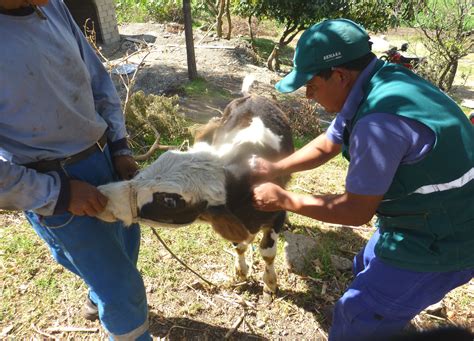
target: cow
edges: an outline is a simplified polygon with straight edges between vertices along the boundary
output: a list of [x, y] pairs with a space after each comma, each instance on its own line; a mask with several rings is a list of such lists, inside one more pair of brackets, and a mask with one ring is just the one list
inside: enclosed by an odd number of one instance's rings
[[[252, 203], [252, 187], [254, 183], [251, 173], [251, 161], [256, 156], [271, 160], [278, 160], [291, 154], [294, 150], [289, 122], [282, 110], [272, 101], [262, 96], [248, 95], [229, 102], [220, 118], [212, 119], [196, 137], [196, 143], [187, 151], [167, 151], [149, 166], [142, 170], [131, 180], [99, 186], [99, 190], [109, 198], [105, 211], [97, 217], [103, 220], [110, 221], [122, 220], [127, 226], [135, 222], [141, 222], [154, 226], [175, 226], [186, 225], [198, 220], [210, 223], [215, 231], [225, 239], [233, 243], [236, 252], [235, 273], [239, 280], [245, 280], [249, 271], [245, 259], [245, 252], [259, 231], [264, 232], [260, 245], [260, 252], [265, 262], [265, 271], [263, 277], [265, 297], [271, 297], [277, 292], [277, 279], [273, 264], [275, 256], [278, 235], [286, 219], [286, 211], [266, 212], [256, 210]], [[283, 177], [273, 181], [284, 187], [289, 178]]]

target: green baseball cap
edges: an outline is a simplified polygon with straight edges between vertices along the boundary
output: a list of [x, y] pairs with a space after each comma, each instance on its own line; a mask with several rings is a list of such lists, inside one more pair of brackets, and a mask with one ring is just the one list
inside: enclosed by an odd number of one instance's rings
[[308, 28], [302, 35], [298, 42], [295, 50], [293, 70], [274, 86], [278, 91], [284, 93], [292, 92], [303, 86], [315, 76], [318, 72], [335, 66], [340, 65], [363, 56], [371, 51], [368, 35], [364, 28], [350, 20], [346, 19], [333, 19], [323, 21]]

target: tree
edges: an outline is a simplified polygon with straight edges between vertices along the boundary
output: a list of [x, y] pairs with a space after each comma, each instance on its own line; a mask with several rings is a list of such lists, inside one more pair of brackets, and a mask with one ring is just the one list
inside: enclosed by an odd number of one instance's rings
[[212, 0], [205, 0], [205, 4], [208, 10], [216, 19], [215, 25], [216, 27], [216, 33], [219, 38], [222, 38], [223, 32], [224, 14], [227, 21], [227, 25], [228, 31], [225, 39], [230, 39], [231, 37], [232, 26], [230, 10], [230, 4], [231, 0], [215, 0], [215, 2]]
[[416, 8], [426, 0], [365, 0], [359, 1], [351, 0], [241, 0], [236, 5], [236, 10], [251, 19], [252, 16], [274, 20], [284, 27], [283, 31], [267, 61], [267, 67], [272, 70], [279, 70], [279, 51], [293, 40], [299, 32], [324, 19], [343, 17], [351, 19], [363, 25], [367, 30], [382, 31], [400, 24], [401, 20], [413, 18]]
[[193, 37], [192, 24], [191, 9], [190, 0], [183, 0], [183, 7], [184, 21], [185, 33], [186, 47], [188, 70], [188, 76], [190, 80], [198, 79], [198, 76], [195, 58], [194, 44]]
[[428, 5], [423, 8], [421, 13], [417, 17], [416, 21], [425, 38], [423, 43], [429, 53], [428, 61], [420, 70], [421, 74], [435, 84], [441, 89], [448, 92], [452, 87], [458, 68], [458, 64], [460, 59], [469, 54], [474, 46], [474, 24], [471, 13], [472, 9], [472, 4], [471, 0], [431, 0]]

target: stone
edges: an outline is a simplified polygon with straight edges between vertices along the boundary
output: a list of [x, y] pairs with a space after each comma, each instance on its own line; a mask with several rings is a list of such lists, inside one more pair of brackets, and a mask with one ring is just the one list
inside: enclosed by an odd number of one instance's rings
[[285, 241], [284, 247], [285, 259], [288, 271], [300, 275], [307, 275], [306, 271], [307, 263], [311, 260], [310, 258], [316, 249], [317, 245], [316, 241], [312, 238], [304, 235], [298, 234], [293, 233], [288, 231], [284, 231], [283, 234]]
[[353, 265], [352, 261], [346, 258], [335, 255], [331, 255], [330, 257], [333, 267], [338, 270], [343, 271], [351, 270]]

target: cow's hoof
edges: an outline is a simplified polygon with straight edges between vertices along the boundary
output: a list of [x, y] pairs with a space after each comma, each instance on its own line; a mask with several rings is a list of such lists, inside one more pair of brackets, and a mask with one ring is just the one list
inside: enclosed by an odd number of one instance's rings
[[273, 292], [269, 290], [264, 288], [263, 293], [263, 300], [264, 304], [268, 305], [272, 304], [272, 303], [276, 296], [278, 291], [278, 289], [275, 290], [275, 292]]

